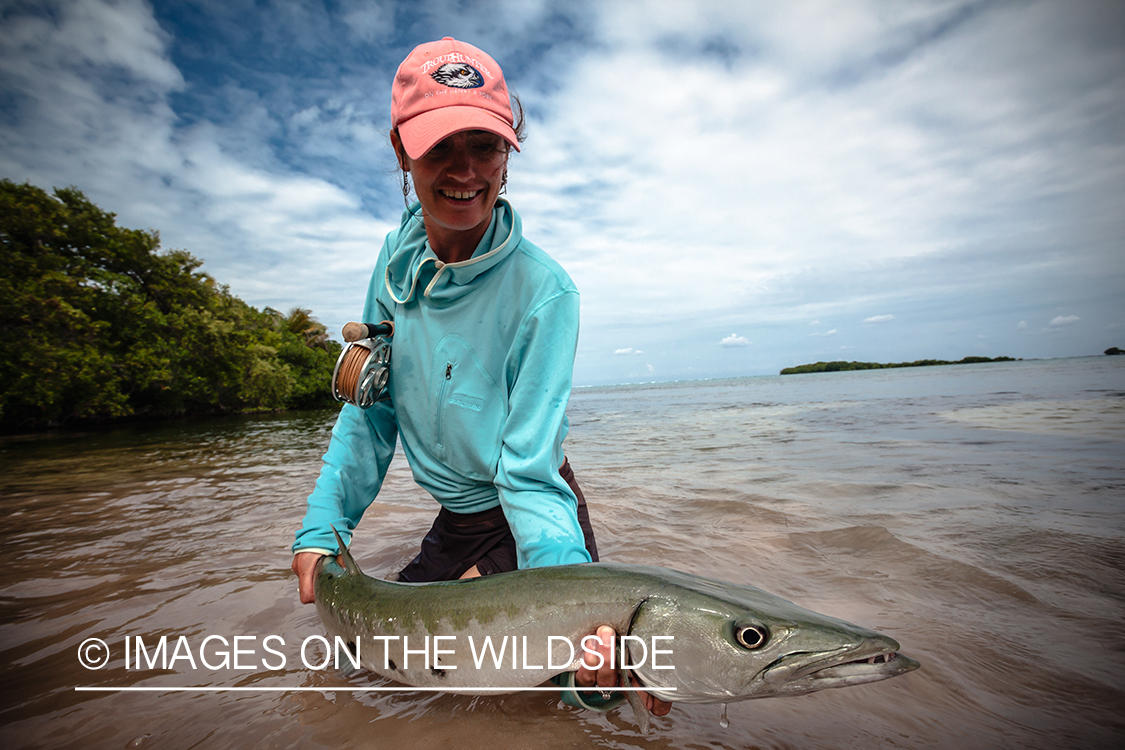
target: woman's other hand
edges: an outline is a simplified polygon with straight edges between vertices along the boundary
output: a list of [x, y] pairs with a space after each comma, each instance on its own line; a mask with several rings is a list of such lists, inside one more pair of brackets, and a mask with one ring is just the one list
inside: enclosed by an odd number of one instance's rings
[[[595, 687], [610, 689], [619, 686], [618, 673], [617, 669], [610, 666], [612, 653], [615, 645], [616, 633], [612, 627], [603, 625], [593, 634], [597, 639], [596, 653], [601, 656], [601, 666], [595, 669], [598, 660], [592, 652], [584, 651], [583, 660], [575, 676], [575, 683], [580, 687]], [[644, 691], [637, 692], [649, 712], [656, 716], [665, 716], [670, 710], [673, 704], [658, 699]]]

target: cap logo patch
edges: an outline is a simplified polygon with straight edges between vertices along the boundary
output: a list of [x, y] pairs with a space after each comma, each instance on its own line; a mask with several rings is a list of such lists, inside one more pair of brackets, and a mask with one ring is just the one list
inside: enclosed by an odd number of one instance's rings
[[484, 86], [484, 79], [480, 72], [470, 65], [463, 63], [446, 63], [430, 73], [431, 77], [440, 84], [450, 87], [462, 89], [478, 88]]

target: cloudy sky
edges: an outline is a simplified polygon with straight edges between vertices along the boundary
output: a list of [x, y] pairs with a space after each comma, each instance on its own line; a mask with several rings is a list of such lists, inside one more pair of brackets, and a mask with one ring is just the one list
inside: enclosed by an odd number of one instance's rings
[[512, 163], [508, 195], [523, 217], [526, 234], [565, 265], [582, 292], [582, 330], [576, 384], [774, 374], [782, 367], [820, 360], [896, 361], [976, 355], [1033, 358], [1097, 354], [1125, 342], [1125, 9], [1121, 2], [828, 0], [801, 2], [437, 2], [253, 0], [0, 0], [0, 177], [44, 187], [75, 185], [127, 227], [159, 229], [164, 248], [184, 248], [206, 262], [203, 269], [255, 307], [307, 307], [334, 332], [358, 315], [378, 248], [403, 208], [388, 142], [390, 82], [397, 65], [415, 44], [449, 35], [472, 42], [494, 56], [530, 113], [529, 139]]

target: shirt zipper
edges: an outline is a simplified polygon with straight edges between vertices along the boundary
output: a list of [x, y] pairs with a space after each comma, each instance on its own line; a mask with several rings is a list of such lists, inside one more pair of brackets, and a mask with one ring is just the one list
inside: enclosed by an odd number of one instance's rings
[[447, 362], [445, 370], [445, 377], [440, 390], [438, 404], [438, 425], [437, 446], [443, 448], [444, 446], [444, 426], [443, 428], [447, 387], [451, 380], [453, 363]]

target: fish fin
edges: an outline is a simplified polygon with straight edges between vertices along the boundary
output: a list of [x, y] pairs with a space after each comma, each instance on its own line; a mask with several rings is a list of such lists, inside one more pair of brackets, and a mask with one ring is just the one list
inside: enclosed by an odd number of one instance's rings
[[643, 735], [647, 735], [650, 728], [650, 724], [649, 713], [636, 691], [626, 691], [627, 698], [634, 712], [639, 732]]
[[[625, 695], [634, 713], [639, 732], [643, 735], [647, 735], [650, 728], [650, 722], [649, 713], [639, 695], [635, 690], [625, 690]], [[630, 678], [630, 671], [624, 668], [619, 668], [619, 683], [626, 688], [634, 687], [640, 685]], [[618, 641], [620, 645], [618, 665], [625, 663], [626, 652], [624, 640], [619, 638]]]
[[337, 541], [340, 551], [340, 555], [343, 559], [346, 572], [350, 575], [362, 575], [362, 572], [334, 526], [330, 526]]

